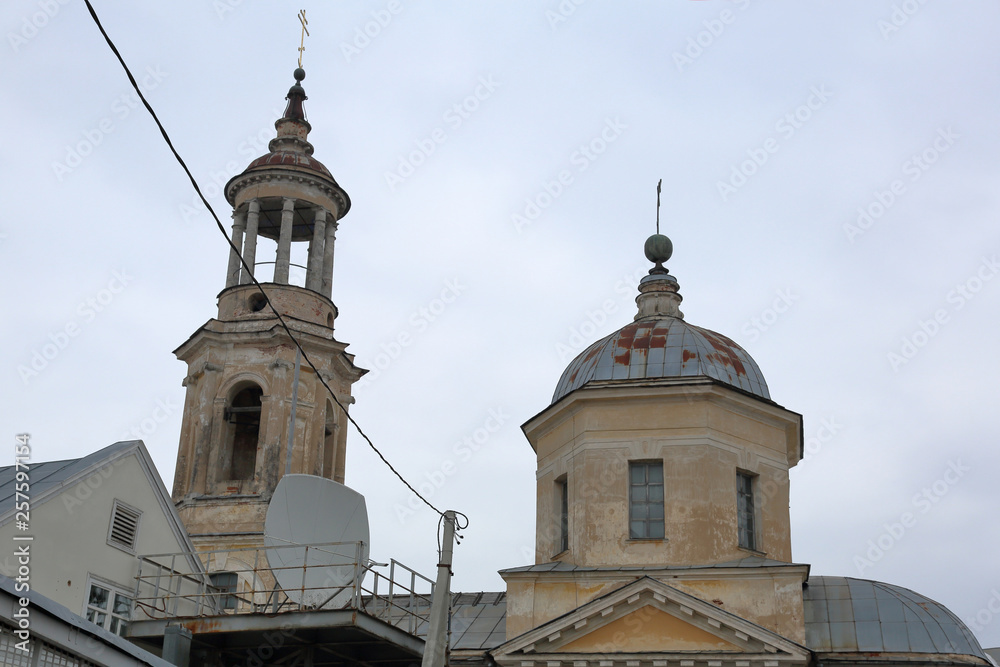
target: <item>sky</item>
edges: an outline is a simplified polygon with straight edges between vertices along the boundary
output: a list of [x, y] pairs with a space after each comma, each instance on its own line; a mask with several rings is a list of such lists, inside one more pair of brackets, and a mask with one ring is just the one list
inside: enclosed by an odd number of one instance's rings
[[[1000, 6], [989, 0], [694, 1], [601, 3], [582, 0], [477, 3], [378, 1], [303, 4], [310, 25], [303, 58], [311, 143], [354, 203], [338, 230], [333, 296], [339, 311], [335, 334], [371, 373], [355, 387], [352, 414], [388, 459], [436, 505], [465, 512], [471, 521], [455, 553], [454, 590], [504, 590], [497, 570], [533, 561], [535, 458], [519, 426], [547, 407], [562, 370], [584, 346], [632, 321], [636, 283], [649, 268], [641, 247], [656, 226], [656, 183], [663, 179], [661, 229], [675, 244], [668, 268], [680, 283], [686, 321], [730, 336], [756, 358], [775, 402], [803, 415], [807, 458], [791, 471], [792, 556], [815, 574], [863, 577], [909, 587], [952, 608], [987, 646], [1000, 646], [1000, 456], [996, 416], [1000, 367], [1000, 231], [998, 227]], [[1, 6], [4, 217], [0, 218], [0, 265], [10, 307], [0, 337], [0, 437], [13, 449], [15, 433], [30, 433], [35, 461], [80, 457], [119, 440], [142, 437], [170, 489], [180, 426], [185, 367], [171, 352], [217, 312], [215, 298], [224, 285], [228, 246], [189, 185], [80, 1], [10, 0]], [[95, 0], [96, 10], [222, 220], [231, 214], [220, 187], [267, 149], [299, 56], [298, 6], [236, 0], [154, 3]], [[347, 483], [367, 497], [374, 560], [394, 558], [433, 577], [437, 516], [417, 503], [354, 431], [349, 435]]]

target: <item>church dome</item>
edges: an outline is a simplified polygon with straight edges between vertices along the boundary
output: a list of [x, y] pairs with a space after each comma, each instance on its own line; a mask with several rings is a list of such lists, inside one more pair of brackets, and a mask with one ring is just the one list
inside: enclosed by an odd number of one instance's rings
[[682, 299], [677, 281], [661, 264], [672, 255], [672, 245], [667, 237], [657, 234], [647, 239], [644, 254], [656, 265], [640, 282], [635, 321], [591, 345], [573, 360], [562, 374], [553, 396], [552, 403], [592, 382], [617, 381], [625, 382], [680, 378], [707, 378], [765, 400], [770, 400], [768, 389], [759, 367], [746, 351], [729, 338], [713, 331], [692, 325], [684, 321], [679, 305]]
[[706, 377], [770, 401], [767, 385], [757, 364], [744, 349], [728, 338], [716, 332], [692, 325], [677, 317], [639, 319], [592, 344], [573, 360], [562, 374], [552, 399], [553, 404], [571, 392], [591, 382], [613, 380], [644, 380], [670, 378]]
[[315, 158], [302, 152], [286, 151], [281, 150], [268, 153], [252, 161], [243, 173], [259, 169], [264, 169], [272, 167], [286, 167], [294, 169], [312, 171], [330, 180], [334, 180], [332, 175], [328, 168]]
[[[943, 605], [909, 589], [881, 582], [844, 577], [810, 576], [803, 590], [806, 638], [807, 647], [818, 653], [862, 654], [867, 656], [889, 654], [928, 654], [974, 656], [980, 664], [988, 664], [988, 658], [973, 634], [959, 618]], [[951, 660], [936, 659], [932, 662], [955, 662]]]

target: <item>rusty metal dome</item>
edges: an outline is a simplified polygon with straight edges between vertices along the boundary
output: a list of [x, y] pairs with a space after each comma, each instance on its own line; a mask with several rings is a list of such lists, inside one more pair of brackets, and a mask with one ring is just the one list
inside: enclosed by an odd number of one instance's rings
[[553, 396], [552, 403], [591, 382], [604, 381], [644, 381], [653, 379], [706, 377], [763, 399], [770, 400], [768, 389], [759, 367], [746, 351], [730, 339], [713, 331], [692, 325], [680, 318], [668, 317], [644, 318], [629, 324], [608, 336], [592, 344], [573, 360], [562, 374]]
[[295, 169], [312, 171], [334, 181], [332, 174], [328, 168], [310, 155], [304, 153], [284, 150], [271, 152], [259, 157], [249, 164], [244, 173], [259, 169], [275, 167], [289, 167]]

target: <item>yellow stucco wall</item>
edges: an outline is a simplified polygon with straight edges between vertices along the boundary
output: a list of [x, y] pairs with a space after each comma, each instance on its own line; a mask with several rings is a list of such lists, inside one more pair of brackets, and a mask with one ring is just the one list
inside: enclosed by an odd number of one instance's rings
[[[720, 571], [712, 568], [688, 571], [681, 575], [667, 570], [644, 572], [650, 577], [800, 643], [805, 640], [802, 594], [802, 584], [808, 574], [805, 566]], [[511, 639], [572, 611], [598, 598], [635, 581], [638, 576], [627, 571], [619, 573], [580, 571], [572, 573], [504, 573], [507, 586], [507, 609], [506, 624], [507, 638]], [[662, 644], [658, 650], [667, 650], [668, 644]]]
[[665, 640], [670, 641], [671, 651], [740, 651], [739, 647], [671, 615], [647, 605], [621, 618], [611, 622], [560, 648], [560, 652], [605, 653], [624, 652], [628, 653], [661, 651]]
[[[738, 470], [757, 475], [759, 555], [791, 562], [788, 504], [788, 468], [797, 462], [798, 415], [770, 406], [754, 406], [752, 400], [710, 385], [702, 393], [678, 392], [671, 388], [623, 397], [610, 393], [580, 399], [554, 408], [546, 423], [531, 425], [525, 429], [538, 454], [536, 562], [548, 562], [557, 556], [559, 528], [556, 480], [566, 477], [569, 485], [569, 550], [557, 559], [585, 566], [642, 565], [694, 565], [725, 562], [756, 554], [738, 547], [736, 503], [736, 475]], [[628, 462], [642, 460], [663, 460], [665, 483], [665, 540], [630, 540], [628, 530]]]
[[[508, 587], [507, 637], [512, 638], [571, 611], [643, 575], [626, 572], [613, 573], [614, 568], [637, 566], [665, 569], [643, 573], [799, 642], [804, 640], [801, 584], [807, 574], [804, 567], [686, 569], [683, 577], [666, 568], [709, 566], [757, 556], [791, 564], [788, 470], [799, 461], [802, 417], [781, 407], [708, 382], [681, 385], [669, 382], [644, 386], [615, 386], [588, 388], [573, 393], [528, 422], [523, 428], [537, 455], [536, 563], [559, 561], [584, 567], [608, 569], [565, 572], [504, 574]], [[629, 539], [629, 461], [663, 461], [664, 483], [664, 540]], [[754, 551], [739, 547], [737, 508], [737, 472], [755, 474], [755, 503], [758, 542]], [[559, 552], [559, 481], [568, 484], [569, 520], [569, 549]]]

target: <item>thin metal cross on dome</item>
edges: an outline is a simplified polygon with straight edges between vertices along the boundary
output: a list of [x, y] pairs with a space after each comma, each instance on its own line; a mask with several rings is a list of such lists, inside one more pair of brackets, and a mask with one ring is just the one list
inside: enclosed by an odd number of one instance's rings
[[309, 36], [309, 32], [307, 28], [308, 22], [305, 15], [305, 10], [303, 9], [299, 11], [298, 17], [302, 27], [302, 32], [300, 46], [298, 49], [299, 53], [298, 62], [298, 67], [302, 68], [302, 56], [305, 49], [304, 44], [304, 40], [305, 36]]
[[656, 223], [656, 233], [658, 234], [660, 233], [659, 224], [660, 200], [661, 189], [662, 183], [662, 179], [659, 179], [657, 187], [657, 200]]

